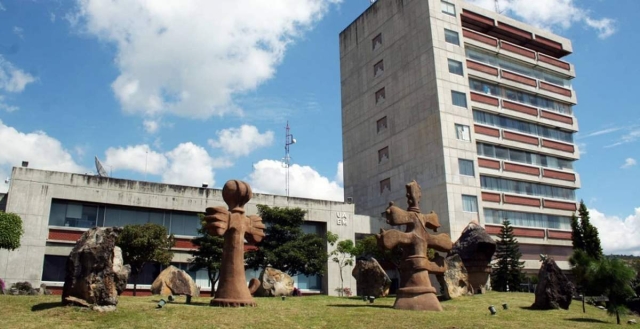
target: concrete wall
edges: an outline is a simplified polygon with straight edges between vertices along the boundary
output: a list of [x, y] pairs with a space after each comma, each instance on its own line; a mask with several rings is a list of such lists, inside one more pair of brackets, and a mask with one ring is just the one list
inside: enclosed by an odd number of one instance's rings
[[[7, 211], [16, 213], [22, 217], [25, 231], [20, 248], [12, 252], [0, 251], [0, 277], [8, 282], [29, 281], [36, 285], [40, 284], [43, 268], [43, 258], [48, 250], [59, 254], [60, 250], [47, 243], [49, 228], [48, 223], [52, 199], [60, 199], [116, 205], [194, 212], [204, 212], [206, 207], [224, 205], [221, 190], [145, 182], [15, 167], [12, 173], [11, 184], [8, 195]], [[338, 234], [341, 239], [354, 239], [355, 233], [371, 233], [369, 219], [365, 216], [354, 216], [354, 205], [340, 202], [295, 198], [255, 193], [253, 198], [245, 207], [249, 215], [257, 213], [257, 204], [284, 207], [298, 207], [308, 212], [306, 220], [326, 223], [326, 230]], [[335, 294], [334, 289], [340, 286], [338, 265], [329, 261], [325, 284], [325, 290], [331, 294]], [[355, 291], [355, 281], [350, 274], [350, 269], [345, 269], [345, 287], [350, 287]], [[185, 261], [186, 254], [177, 252], [175, 261]]]

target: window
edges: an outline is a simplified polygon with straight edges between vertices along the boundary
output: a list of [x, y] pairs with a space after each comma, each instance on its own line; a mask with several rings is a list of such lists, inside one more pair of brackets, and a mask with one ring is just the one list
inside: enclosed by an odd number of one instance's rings
[[468, 141], [472, 140], [470, 138], [470, 127], [465, 125], [455, 124], [456, 132], [456, 138], [460, 140]]
[[459, 160], [459, 169], [460, 175], [470, 176], [474, 176], [474, 164], [472, 160], [460, 159]]
[[570, 222], [570, 217], [550, 215], [535, 213], [530, 213], [514, 211], [509, 211], [496, 209], [484, 208], [484, 215], [486, 223], [501, 224], [506, 218], [510, 221], [512, 225], [520, 226], [535, 227], [569, 230], [571, 229]]
[[567, 188], [535, 183], [514, 180], [495, 177], [484, 176], [480, 176], [482, 189], [490, 190], [509, 193], [521, 194], [533, 196], [566, 200], [575, 201], [575, 190]]
[[444, 13], [454, 16], [456, 16], [455, 5], [451, 3], [445, 1], [441, 1], [442, 11]]
[[449, 72], [455, 74], [459, 75], [463, 75], [463, 71], [462, 64], [461, 62], [450, 59], [448, 59], [448, 64]]
[[382, 46], [382, 36], [380, 32], [377, 36], [372, 39], [372, 50], [378, 49], [377, 48]]
[[573, 133], [564, 131], [556, 128], [553, 128], [507, 117], [496, 115], [491, 113], [473, 110], [474, 122], [497, 127], [521, 132], [542, 137], [569, 143], [573, 143]]
[[384, 67], [383, 60], [380, 61], [374, 65], [374, 77], [376, 77], [380, 75], [384, 72]]
[[389, 150], [388, 146], [383, 148], [378, 151], [378, 163], [386, 162], [389, 158]]
[[385, 100], [385, 96], [386, 96], [385, 92], [385, 88], [384, 87], [377, 91], [376, 90], [375, 97], [375, 103], [377, 104]]
[[478, 211], [477, 198], [476, 196], [466, 195], [462, 195], [463, 211], [468, 212], [472, 212], [477, 213]]
[[45, 255], [41, 280], [43, 281], [60, 282], [64, 282], [66, 273], [66, 263], [69, 256], [63, 256]]
[[467, 108], [467, 98], [465, 93], [455, 91], [451, 91], [453, 105], [462, 107]]
[[452, 44], [460, 46], [459, 45], [459, 34], [456, 32], [451, 30], [445, 29], [444, 28], [445, 36], [445, 41]]
[[382, 118], [378, 120], [377, 121], [377, 133], [379, 133], [387, 129], [387, 118], [386, 116]]
[[390, 178], [387, 178], [379, 182], [380, 188], [380, 194], [384, 193], [386, 191], [390, 191]]

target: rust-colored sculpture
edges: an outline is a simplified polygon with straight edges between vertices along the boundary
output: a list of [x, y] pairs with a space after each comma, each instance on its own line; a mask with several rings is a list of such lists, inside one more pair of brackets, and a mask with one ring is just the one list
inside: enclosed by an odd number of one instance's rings
[[399, 245], [403, 250], [403, 259], [400, 265], [400, 287], [397, 293], [397, 297], [393, 307], [397, 309], [413, 310], [442, 311], [442, 308], [436, 296], [436, 290], [430, 283], [429, 272], [440, 275], [446, 271], [446, 266], [443, 262], [439, 265], [429, 261], [427, 257], [427, 247], [443, 252], [448, 252], [452, 247], [452, 242], [449, 235], [443, 233], [434, 235], [428, 233], [427, 228], [436, 231], [440, 226], [437, 214], [433, 212], [426, 214], [420, 213], [419, 204], [421, 196], [420, 187], [415, 180], [406, 185], [408, 207], [407, 211], [397, 207], [391, 202], [385, 212], [387, 223], [394, 226], [406, 225], [406, 232], [395, 230], [381, 230], [381, 233], [376, 235], [379, 247], [388, 249], [392, 249]]
[[264, 225], [260, 216], [252, 215], [246, 216], [243, 206], [252, 198], [252, 190], [247, 183], [236, 180], [229, 180], [224, 186], [222, 192], [224, 201], [228, 206], [228, 210], [223, 207], [210, 207], [206, 209], [206, 229], [211, 235], [224, 237], [223, 253], [220, 271], [219, 286], [214, 298], [210, 301], [212, 306], [229, 306], [233, 307], [246, 306], [257, 306], [251, 295], [245, 280], [244, 257], [244, 240], [252, 244], [260, 242], [264, 236]]

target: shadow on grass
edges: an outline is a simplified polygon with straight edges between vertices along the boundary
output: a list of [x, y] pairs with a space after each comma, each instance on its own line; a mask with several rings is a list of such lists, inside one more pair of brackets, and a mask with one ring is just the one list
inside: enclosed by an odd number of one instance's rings
[[608, 322], [597, 319], [585, 318], [570, 318], [568, 319], [564, 319], [567, 321], [579, 322], [588, 323], [610, 323]]
[[64, 306], [62, 303], [63, 302], [52, 302], [50, 303], [42, 303], [32, 306], [31, 311], [34, 312], [41, 311]]
[[[195, 306], [199, 306], [197, 307], [206, 306], [210, 306], [210, 302], [202, 302], [192, 301], [192, 302], [188, 304], [183, 300], [177, 301], [173, 301], [171, 302], [166, 299], [164, 299], [166, 303], [165, 306], [170, 305], [176, 305]], [[160, 299], [156, 300], [152, 300], [148, 302], [150, 303], [157, 304], [160, 302]]]
[[331, 307], [350, 308], [359, 308], [366, 307], [377, 308], [381, 308], [392, 309], [392, 307], [387, 305], [376, 305], [366, 304], [360, 305], [342, 304], [328, 304], [327, 306]]
[[520, 306], [519, 308], [524, 310], [535, 311], [552, 311], [550, 310], [546, 310], [542, 309], [534, 308], [531, 306]]

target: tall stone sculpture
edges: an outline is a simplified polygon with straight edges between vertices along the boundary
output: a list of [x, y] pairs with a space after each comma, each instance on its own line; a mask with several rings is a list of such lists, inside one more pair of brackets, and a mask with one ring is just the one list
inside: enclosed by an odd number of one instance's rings
[[442, 311], [442, 308], [436, 296], [436, 290], [430, 283], [429, 272], [440, 275], [446, 271], [446, 264], [439, 265], [429, 261], [427, 257], [427, 248], [432, 248], [438, 251], [447, 252], [452, 249], [452, 242], [450, 236], [444, 233], [432, 235], [428, 233], [427, 228], [436, 231], [441, 226], [437, 215], [433, 212], [426, 214], [420, 213], [419, 203], [421, 196], [421, 189], [415, 180], [406, 185], [408, 207], [406, 211], [396, 206], [391, 202], [385, 212], [387, 223], [394, 226], [406, 225], [406, 231], [402, 232], [398, 230], [381, 230], [380, 234], [376, 235], [379, 247], [388, 249], [392, 249], [397, 246], [401, 246], [403, 250], [403, 259], [400, 265], [400, 287], [397, 293], [397, 297], [393, 307], [397, 309], [435, 311]]
[[223, 199], [228, 206], [228, 210], [223, 207], [210, 207], [206, 209], [206, 228], [210, 235], [224, 237], [223, 254], [218, 289], [210, 304], [214, 306], [229, 306], [233, 307], [246, 306], [257, 306], [251, 295], [245, 280], [244, 259], [244, 240], [252, 244], [260, 242], [264, 236], [264, 225], [260, 216], [253, 215], [245, 216], [244, 206], [252, 197], [252, 190], [247, 183], [236, 180], [229, 180], [222, 189]]

